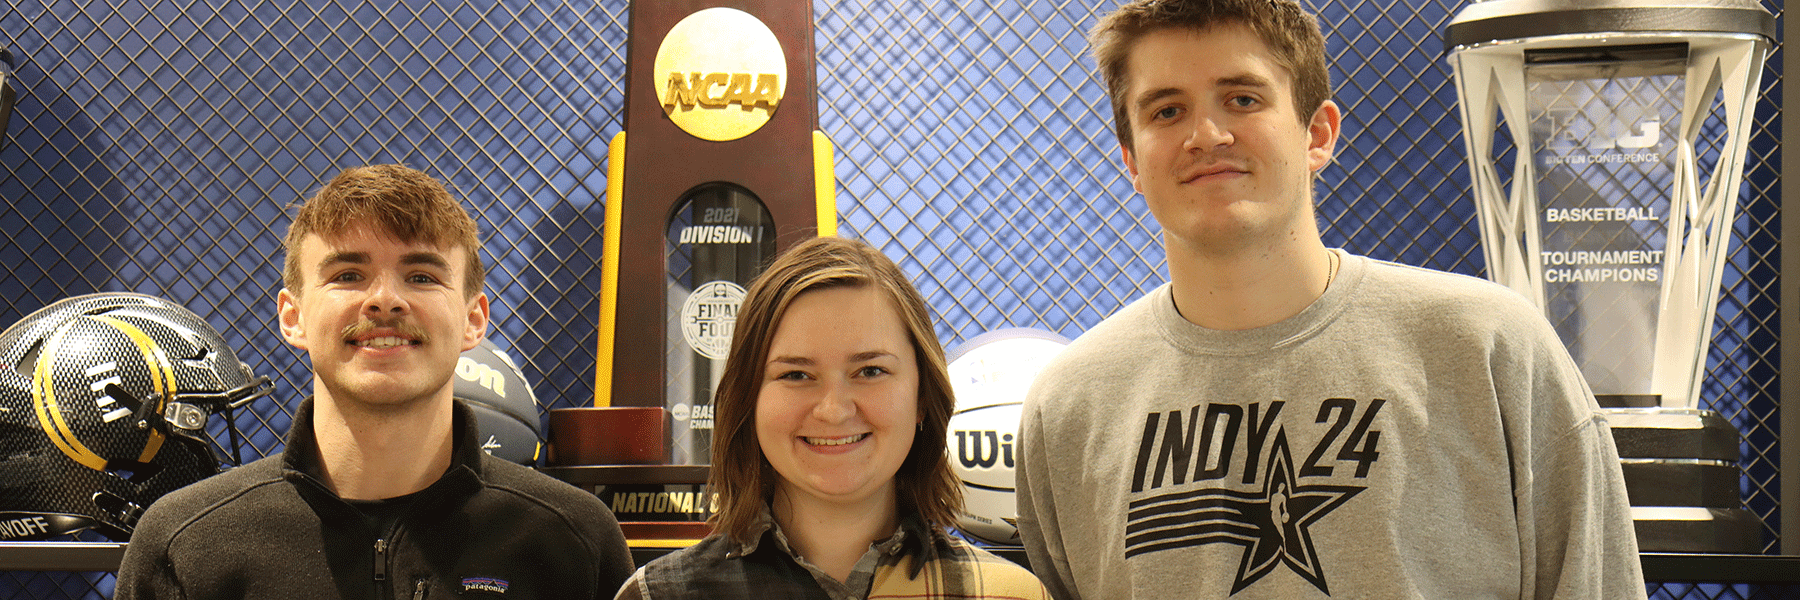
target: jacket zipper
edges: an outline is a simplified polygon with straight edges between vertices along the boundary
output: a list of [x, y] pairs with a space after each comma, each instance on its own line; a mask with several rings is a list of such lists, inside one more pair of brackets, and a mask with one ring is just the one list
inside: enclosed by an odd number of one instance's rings
[[413, 596], [413, 600], [423, 600], [426, 598], [427, 588], [427, 580], [422, 578], [415, 582], [415, 588]]
[[387, 548], [387, 540], [383, 538], [378, 538], [375, 542], [374, 551], [374, 580], [378, 582], [386, 581], [388, 576], [388, 572], [386, 556]]

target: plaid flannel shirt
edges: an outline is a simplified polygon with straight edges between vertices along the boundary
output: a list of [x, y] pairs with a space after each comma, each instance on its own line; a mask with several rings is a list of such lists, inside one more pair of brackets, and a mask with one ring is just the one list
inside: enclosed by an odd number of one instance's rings
[[672, 600], [677, 599], [784, 598], [833, 600], [940, 599], [1046, 600], [1049, 596], [1040, 582], [1025, 568], [929, 526], [915, 516], [906, 516], [893, 536], [872, 545], [857, 562], [847, 581], [838, 581], [796, 554], [779, 528], [766, 512], [747, 543], [736, 543], [720, 535], [711, 536], [696, 545], [655, 560], [636, 571], [617, 595], [615, 600]]

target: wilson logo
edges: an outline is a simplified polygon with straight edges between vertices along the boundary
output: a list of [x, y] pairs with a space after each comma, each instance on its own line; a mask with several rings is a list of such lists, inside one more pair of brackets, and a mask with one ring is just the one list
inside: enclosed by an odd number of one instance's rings
[[479, 385], [493, 392], [502, 398], [506, 397], [505, 384], [505, 377], [500, 371], [467, 357], [460, 357], [455, 372], [462, 379]]
[[954, 431], [957, 441], [957, 454], [960, 464], [966, 469], [983, 468], [992, 468], [1001, 463], [1007, 469], [1015, 469], [1014, 448], [1014, 435], [1010, 433], [1001, 434], [995, 431]]

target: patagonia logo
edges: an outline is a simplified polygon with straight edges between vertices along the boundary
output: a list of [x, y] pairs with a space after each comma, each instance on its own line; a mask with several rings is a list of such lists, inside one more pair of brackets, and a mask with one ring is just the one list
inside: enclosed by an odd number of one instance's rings
[[463, 593], [474, 592], [489, 592], [499, 594], [505, 593], [510, 584], [505, 580], [488, 577], [466, 577], [461, 580], [462, 589]]

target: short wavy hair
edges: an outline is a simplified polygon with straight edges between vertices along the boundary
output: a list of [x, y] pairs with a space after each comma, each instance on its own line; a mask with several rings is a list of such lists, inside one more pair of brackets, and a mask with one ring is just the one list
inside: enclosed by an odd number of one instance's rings
[[468, 211], [439, 181], [420, 171], [396, 164], [347, 168], [299, 207], [284, 239], [285, 258], [283, 285], [294, 294], [301, 294], [303, 287], [302, 269], [297, 252], [306, 236], [315, 233], [325, 237], [340, 235], [357, 225], [371, 226], [392, 236], [404, 243], [422, 242], [429, 245], [462, 249], [465, 259], [464, 296], [471, 297], [481, 290], [485, 277], [485, 268], [479, 256], [478, 227]]
[[771, 501], [779, 476], [764, 456], [755, 429], [755, 411], [772, 340], [788, 308], [801, 294], [822, 289], [874, 287], [894, 302], [908, 331], [919, 369], [918, 404], [923, 424], [895, 477], [898, 506], [902, 512], [913, 511], [935, 527], [949, 527], [963, 507], [960, 483], [950, 466], [946, 452], [948, 426], [955, 402], [942, 347], [937, 339], [925, 302], [897, 265], [876, 249], [860, 241], [834, 237], [820, 237], [801, 242], [779, 256], [751, 284], [739, 312], [726, 365], [714, 399], [715, 428], [713, 438], [710, 484], [717, 497], [717, 510], [710, 521], [716, 531], [745, 543], [765, 504]]
[[1088, 36], [1092, 53], [1112, 103], [1116, 137], [1125, 148], [1132, 148], [1133, 138], [1128, 114], [1129, 62], [1130, 52], [1144, 36], [1155, 31], [1172, 28], [1206, 31], [1219, 26], [1241, 25], [1250, 29], [1270, 48], [1278, 65], [1290, 72], [1297, 117], [1304, 126], [1329, 97], [1331, 84], [1326, 65], [1324, 37], [1316, 18], [1293, 0], [1133, 0], [1100, 19]]

